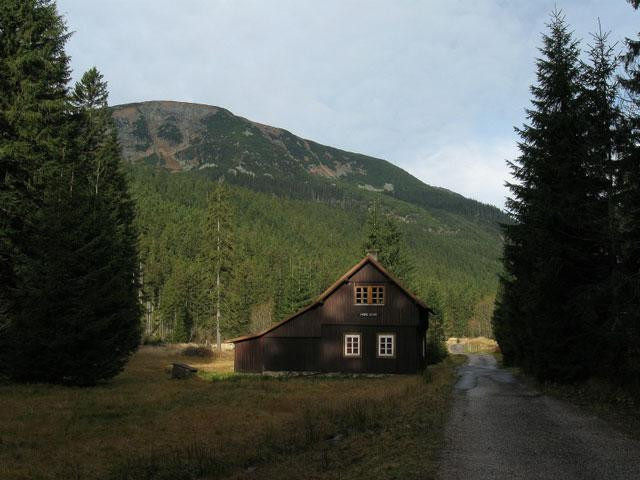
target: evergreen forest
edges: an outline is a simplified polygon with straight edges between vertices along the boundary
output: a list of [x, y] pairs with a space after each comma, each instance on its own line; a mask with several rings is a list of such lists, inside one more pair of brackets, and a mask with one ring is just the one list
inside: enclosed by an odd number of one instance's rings
[[[586, 43], [577, 41], [562, 13], [555, 11], [542, 40], [537, 67], [537, 81], [531, 88], [532, 101], [527, 113], [527, 123], [517, 130], [520, 137], [520, 156], [510, 164], [514, 180], [510, 185], [512, 195], [507, 204], [513, 222], [505, 226], [504, 271], [493, 324], [506, 363], [517, 365], [540, 379], [566, 382], [598, 377], [636, 386], [640, 380], [640, 223], [640, 65], [640, 40], [628, 39], [621, 56], [609, 40], [609, 34], [599, 26]], [[638, 1], [630, 3], [637, 9]]]
[[[172, 173], [152, 166], [136, 164], [127, 167], [132, 195], [138, 207], [137, 227], [140, 234], [140, 261], [144, 316], [143, 322], [146, 341], [213, 341], [217, 300], [213, 280], [207, 280], [217, 266], [208, 216], [213, 207], [225, 221], [228, 231], [225, 235], [226, 252], [221, 277], [221, 331], [224, 338], [260, 331], [304, 307], [372, 249], [380, 251], [380, 259], [437, 312], [434, 322], [442, 326], [448, 335], [491, 335], [490, 322], [497, 281], [500, 247], [497, 225], [488, 228], [463, 217], [437, 211], [439, 218], [424, 209], [379, 193], [354, 191], [348, 202], [340, 203], [271, 194], [216, 180], [197, 172]], [[225, 205], [216, 205], [217, 190], [225, 191]]]

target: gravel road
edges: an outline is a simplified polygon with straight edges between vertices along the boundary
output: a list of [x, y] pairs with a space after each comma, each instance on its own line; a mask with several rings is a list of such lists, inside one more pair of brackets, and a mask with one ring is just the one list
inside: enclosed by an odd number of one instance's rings
[[469, 355], [468, 364], [459, 368], [459, 379], [455, 387], [453, 409], [446, 432], [446, 444], [439, 473], [442, 480], [505, 479], [596, 479], [601, 480], [640, 479], [640, 443], [614, 430], [604, 422], [565, 403], [541, 394], [517, 381], [508, 371], [497, 367], [495, 357], [488, 355]]

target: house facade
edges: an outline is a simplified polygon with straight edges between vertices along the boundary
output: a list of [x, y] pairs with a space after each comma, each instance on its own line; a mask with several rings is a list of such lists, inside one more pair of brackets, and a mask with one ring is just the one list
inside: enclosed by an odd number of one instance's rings
[[426, 336], [429, 314], [433, 313], [427, 306], [408, 290], [372, 256], [368, 255], [341, 277], [310, 305], [279, 323], [260, 333], [228, 340], [235, 344], [235, 370], [239, 372], [289, 371], [380, 373], [416, 373], [424, 367], [426, 354]]

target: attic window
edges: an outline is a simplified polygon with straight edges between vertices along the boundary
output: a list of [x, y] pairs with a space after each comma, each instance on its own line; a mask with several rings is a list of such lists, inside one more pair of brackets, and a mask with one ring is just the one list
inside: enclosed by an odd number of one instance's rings
[[358, 305], [368, 305], [370, 304], [383, 305], [385, 300], [385, 290], [384, 286], [365, 285], [355, 286], [355, 303]]
[[344, 357], [360, 357], [361, 334], [345, 334], [344, 339]]

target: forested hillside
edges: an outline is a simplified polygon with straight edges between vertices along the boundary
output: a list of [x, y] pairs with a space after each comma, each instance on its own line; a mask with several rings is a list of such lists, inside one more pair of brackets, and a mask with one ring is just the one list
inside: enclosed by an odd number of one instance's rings
[[205, 229], [208, 195], [222, 177], [229, 192], [233, 229], [231, 266], [223, 277], [224, 307], [222, 314], [222, 332], [224, 337], [262, 329], [306, 304], [364, 255], [365, 225], [369, 208], [378, 202], [381, 216], [393, 220], [402, 234], [406, 255], [414, 266], [409, 283], [437, 312], [449, 335], [488, 334], [500, 263], [501, 240], [498, 222], [506, 217], [497, 209], [423, 183], [388, 162], [313, 144], [282, 130], [255, 124], [219, 108], [171, 102], [151, 102], [117, 107], [114, 112], [123, 151], [130, 164], [128, 168], [132, 194], [138, 205], [143, 289], [147, 311], [145, 319], [147, 336], [175, 340], [201, 340], [212, 337], [212, 284], [205, 280], [214, 267], [206, 261]]

